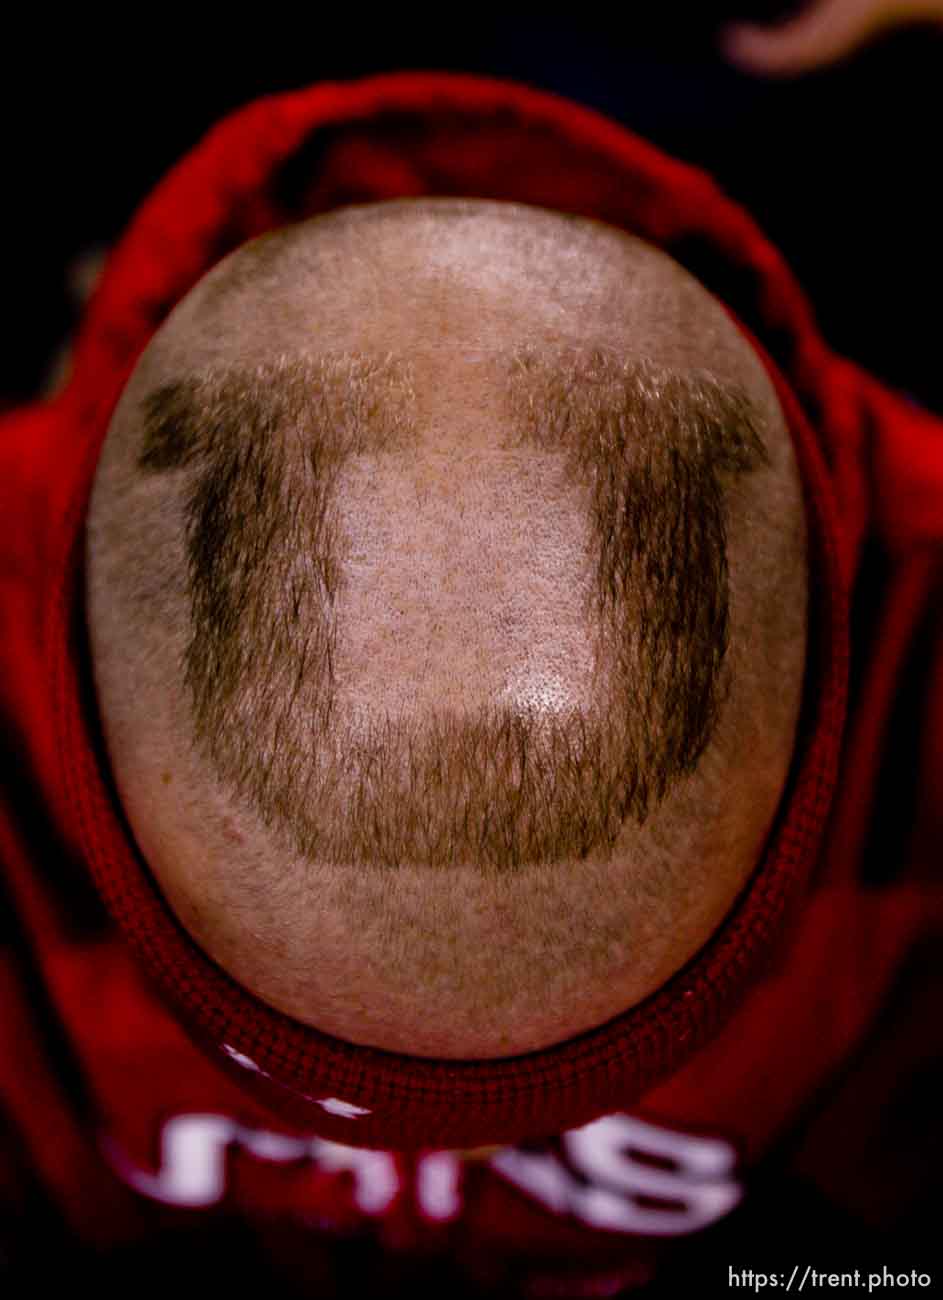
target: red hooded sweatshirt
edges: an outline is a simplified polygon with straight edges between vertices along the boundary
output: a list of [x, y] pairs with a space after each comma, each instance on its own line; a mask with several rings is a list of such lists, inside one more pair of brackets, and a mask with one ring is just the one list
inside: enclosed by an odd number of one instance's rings
[[[396, 74], [265, 98], [223, 120], [154, 190], [111, 255], [76, 341], [69, 381], [53, 398], [0, 420], [0, 709], [7, 767], [0, 808], [0, 1205], [6, 1223], [26, 1224], [37, 1204], [58, 1215], [67, 1238], [97, 1259], [182, 1225], [211, 1225], [225, 1218], [271, 1252], [273, 1275], [291, 1278], [303, 1294], [332, 1295], [322, 1261], [333, 1240], [373, 1240], [390, 1258], [422, 1255], [453, 1259], [467, 1276], [511, 1295], [616, 1295], [633, 1291], [750, 1197], [752, 1181], [776, 1152], [790, 1172], [864, 1225], [883, 1226], [927, 1195], [932, 1161], [924, 1152], [919, 1085], [906, 1094], [911, 1124], [885, 1131], [907, 1081], [925, 1081], [939, 1058], [940, 860], [943, 842], [943, 423], [830, 351], [783, 259], [746, 214], [703, 173], [677, 162], [596, 113], [522, 86], [466, 76]], [[724, 303], [764, 362], [783, 403], [803, 478], [810, 536], [810, 644], [792, 771], [765, 849], [737, 902], [709, 943], [655, 995], [591, 1032], [539, 1052], [501, 1061], [434, 1061], [352, 1046], [274, 1012], [226, 976], [178, 924], [150, 875], [115, 793], [100, 731], [83, 608], [84, 520], [97, 457], [117, 398], [159, 322], [216, 261], [251, 237], [342, 204], [421, 195], [491, 197], [599, 218], [664, 248]]]

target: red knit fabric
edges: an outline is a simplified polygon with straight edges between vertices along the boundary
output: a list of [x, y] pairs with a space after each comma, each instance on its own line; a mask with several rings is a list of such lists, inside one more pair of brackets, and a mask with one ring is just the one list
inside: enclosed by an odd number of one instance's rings
[[[783, 381], [768, 361], [789, 416], [801, 458], [815, 540], [815, 648], [810, 660], [815, 699], [808, 701], [789, 798], [764, 859], [731, 917], [704, 951], [655, 996], [609, 1024], [565, 1044], [507, 1062], [441, 1063], [346, 1045], [273, 1011], [234, 982], [189, 939], [163, 901], [123, 826], [102, 757], [88, 726], [88, 691], [82, 681], [81, 534], [94, 464], [110, 411], [98, 406], [82, 440], [89, 452], [67, 511], [56, 568], [62, 575], [47, 627], [50, 679], [59, 725], [63, 789], [80, 820], [84, 853], [107, 905], [138, 955], [199, 1041], [230, 1049], [222, 1058], [284, 1118], [347, 1142], [389, 1148], [437, 1145], [466, 1147], [553, 1134], [632, 1101], [697, 1049], [729, 1017], [746, 986], [767, 960], [788, 900], [802, 885], [815, 856], [834, 784], [844, 705], [846, 661], [845, 595], [839, 572], [835, 510], [814, 438]], [[323, 92], [264, 104], [222, 127], [153, 194], [118, 253], [76, 351], [76, 384], [106, 351], [97, 324], [106, 310], [112, 332], [123, 314], [140, 322], [138, 340], [129, 331], [128, 351], [146, 341], [143, 312], [155, 299], [167, 309], [166, 289], [158, 300], [157, 270], [167, 274], [172, 261], [204, 269], [187, 250], [215, 238], [216, 174], [231, 174], [226, 149], [238, 138], [240, 164], [235, 185], [245, 185], [255, 197], [273, 163], [273, 144], [310, 125], [313, 105], [324, 115]], [[424, 124], [416, 90], [429, 102], [429, 84], [386, 82], [394, 102], [374, 98], [371, 109], [391, 118], [392, 138], [368, 148], [360, 136], [334, 145], [335, 188], [361, 198], [423, 192], [421, 177], [437, 170], [456, 158], [464, 175], [511, 166], [522, 149], [517, 131], [511, 160], [495, 155], [507, 134], [507, 107], [487, 103], [484, 86], [465, 108], [449, 105], [442, 83], [418, 160], [402, 156]], [[535, 167], [541, 145], [527, 137], [528, 172], [517, 198], [569, 207], [577, 194], [574, 168]], [[524, 96], [547, 113], [545, 148], [565, 151], [573, 126], [553, 100]], [[646, 195], [633, 229], [649, 237], [670, 218]], [[318, 1099], [337, 1097], [368, 1113], [349, 1117], [326, 1114]], [[590, 117], [601, 150], [612, 131]], [[141, 289], [138, 268], [147, 257], [154, 272]], [[254, 214], [273, 220], [267, 204], [255, 198]], [[591, 176], [598, 177], [601, 160], [590, 159]], [[258, 1067], [233, 1066], [237, 1054]], [[305, 211], [321, 209], [320, 196]]]
[[[17, 961], [0, 966], [11, 1014], [0, 1027], [0, 1104], [14, 1116], [39, 1176], [83, 1239], [107, 1244], [147, 1230], [140, 1195], [171, 1203], [158, 1169], [169, 1158], [155, 1125], [185, 1113], [217, 1127], [220, 1142], [289, 1157], [296, 1134], [317, 1135], [321, 1161], [341, 1150], [399, 1152], [394, 1167], [406, 1178], [432, 1149], [547, 1141], [619, 1112], [728, 1137], [745, 1169], [759, 1159], [862, 1038], [910, 949], [940, 917], [936, 865], [943, 831], [943, 673], [936, 669], [923, 704], [913, 823], [892, 888], [861, 890], [858, 880], [883, 783], [900, 678], [919, 638], [935, 666], [943, 662], [943, 633], [931, 621], [943, 531], [943, 425], [826, 348], [795, 278], [752, 220], [705, 175], [665, 156], [617, 125], [562, 99], [512, 84], [447, 74], [405, 74], [317, 87], [260, 101], [224, 120], [156, 187], [113, 252], [75, 344], [71, 378], [59, 398], [0, 420], [0, 513], [10, 526], [10, 563], [0, 577], [0, 698], [27, 810], [11, 798], [0, 815], [0, 863], [23, 946], [87, 1097], [84, 1128], [67, 1078], [50, 1071], [30, 1028], [36, 1001]], [[802, 715], [788, 786], [761, 860], [728, 917], [705, 947], [655, 995], [600, 1028], [546, 1050], [499, 1062], [434, 1061], [351, 1046], [271, 1010], [224, 974], [182, 929], [160, 894], [125, 822], [101, 742], [83, 606], [83, 527], [92, 478], [110, 416], [138, 356], [163, 318], [210, 266], [249, 237], [341, 204], [423, 194], [492, 197], [594, 216], [664, 247], [720, 297], [767, 367], [788, 420], [802, 474], [810, 535], [810, 640]], [[641, 1228], [630, 1230], [631, 1260], [614, 1226], [593, 1228], [537, 1213], [488, 1170], [470, 1171], [466, 1245], [590, 1256], [602, 1265], [618, 1245], [627, 1285], [650, 1274]], [[265, 1219], [303, 1198], [307, 1219], [357, 1217], [331, 1181], [321, 1182], [239, 1157], [226, 1196]], [[876, 536], [886, 557], [879, 590], [857, 617], [868, 639], [857, 648], [849, 717], [849, 601]], [[62, 899], [93, 882], [108, 929], [88, 940]], [[417, 1211], [398, 1195], [382, 1224], [391, 1246], [419, 1233]], [[23, 819], [33, 806], [50, 829], [47, 843]], [[192, 1188], [176, 1203], [198, 1205]]]

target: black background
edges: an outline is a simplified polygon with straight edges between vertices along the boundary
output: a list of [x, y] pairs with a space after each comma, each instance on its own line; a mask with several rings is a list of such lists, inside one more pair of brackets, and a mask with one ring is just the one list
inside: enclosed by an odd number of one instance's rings
[[764, 81], [736, 70], [718, 52], [717, 33], [734, 16], [776, 17], [794, 4], [749, 2], [741, 4], [574, 6], [567, 12], [482, 12], [461, 5], [377, 13], [361, 7], [327, 18], [319, 5], [289, 9], [273, 4], [220, 14], [217, 28], [196, 28], [191, 14], [159, 10], [107, 23], [90, 18], [66, 28], [49, 14], [28, 37], [8, 37], [0, 66], [5, 148], [0, 226], [4, 251], [4, 345], [0, 359], [0, 404], [9, 405], [37, 394], [78, 312], [67, 269], [82, 249], [114, 242], [149, 189], [222, 115], [260, 95], [381, 71], [412, 69], [456, 70], [508, 77], [567, 96], [604, 112], [681, 158], [703, 167], [747, 207], [786, 256], [808, 291], [830, 344], [935, 409], [943, 409], [943, 381], [937, 359], [937, 305], [941, 291], [940, 102], [943, 38], [928, 26], [893, 32], [837, 67], [790, 80]]

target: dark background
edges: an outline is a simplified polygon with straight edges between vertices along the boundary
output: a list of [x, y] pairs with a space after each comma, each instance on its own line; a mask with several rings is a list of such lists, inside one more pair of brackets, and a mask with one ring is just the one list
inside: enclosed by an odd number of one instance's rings
[[5, 146], [0, 230], [6, 252], [4, 346], [0, 355], [0, 406], [23, 401], [41, 390], [79, 311], [73, 266], [83, 250], [113, 243], [141, 200], [173, 163], [221, 116], [260, 95], [381, 71], [417, 68], [475, 72], [512, 78], [564, 95], [603, 111], [677, 156], [703, 167], [746, 206], [787, 257], [809, 293], [829, 343], [935, 409], [943, 409], [943, 380], [937, 360], [937, 317], [941, 286], [940, 103], [943, 39], [928, 26], [893, 32], [839, 66], [790, 80], [764, 81], [737, 70], [718, 53], [717, 32], [732, 17], [772, 18], [799, 7], [781, 1], [688, 5], [575, 6], [567, 13], [487, 13], [462, 5], [386, 13], [356, 6], [349, 21], [313, 6], [292, 11], [273, 4], [229, 14], [216, 31], [198, 31], [182, 15], [159, 11], [99, 27], [91, 19], [68, 31], [50, 17], [45, 30], [5, 42], [0, 90]]

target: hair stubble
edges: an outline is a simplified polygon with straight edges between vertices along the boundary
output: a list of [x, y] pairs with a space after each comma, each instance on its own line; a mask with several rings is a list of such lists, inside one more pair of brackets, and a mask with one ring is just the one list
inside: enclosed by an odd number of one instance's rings
[[627, 818], [642, 824], [680, 778], [694, 771], [714, 733], [729, 685], [724, 662], [730, 636], [725, 485], [768, 462], [755, 409], [744, 392], [703, 370], [679, 371], [597, 348], [552, 353], [524, 347], [495, 361], [506, 413], [504, 444], [562, 458], [589, 511], [594, 549], [586, 634], [596, 636], [600, 674], [595, 707], [544, 718], [494, 702], [464, 716], [445, 709], [354, 724], [336, 700], [337, 596], [344, 582], [344, 536], [335, 504], [339, 475], [351, 455], [407, 456], [420, 435], [412, 370], [402, 358], [336, 352], [208, 369], [159, 386], [145, 398], [138, 468], [144, 474], [181, 474], [190, 623], [181, 667], [197, 745], [220, 779], [302, 858], [390, 869], [404, 862], [439, 867], [470, 862], [489, 875], [611, 850]]

